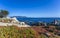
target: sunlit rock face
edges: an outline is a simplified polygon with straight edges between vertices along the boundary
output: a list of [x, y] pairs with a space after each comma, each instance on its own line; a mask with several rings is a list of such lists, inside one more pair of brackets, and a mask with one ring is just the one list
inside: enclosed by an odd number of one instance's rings
[[14, 25], [20, 27], [30, 27], [30, 25], [28, 25], [24, 22], [22, 22], [18, 21], [16, 17], [11, 18], [9, 17], [7, 18], [0, 18], [1, 19], [0, 22], [0, 26], [10, 26]]

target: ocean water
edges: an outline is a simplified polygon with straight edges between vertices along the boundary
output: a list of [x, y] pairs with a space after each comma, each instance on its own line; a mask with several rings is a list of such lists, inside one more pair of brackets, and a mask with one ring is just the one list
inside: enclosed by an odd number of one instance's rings
[[45, 23], [53, 22], [55, 20], [60, 20], [60, 18], [23, 18], [17, 17], [17, 20], [24, 22], [47, 22]]

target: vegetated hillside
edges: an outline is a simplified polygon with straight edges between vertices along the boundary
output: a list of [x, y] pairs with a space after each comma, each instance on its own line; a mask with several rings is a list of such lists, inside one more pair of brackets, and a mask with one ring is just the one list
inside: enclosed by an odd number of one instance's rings
[[5, 27], [0, 27], [0, 38], [59, 38], [60, 37], [58, 33], [57, 34], [58, 31], [55, 26], [48, 26], [50, 27], [41, 26], [29, 27], [23, 27], [11, 26], [3, 26]]

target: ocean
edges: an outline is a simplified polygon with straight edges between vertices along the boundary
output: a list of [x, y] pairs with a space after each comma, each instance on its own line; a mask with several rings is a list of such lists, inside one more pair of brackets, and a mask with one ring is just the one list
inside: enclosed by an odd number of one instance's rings
[[24, 22], [47, 22], [45, 23], [53, 22], [55, 20], [60, 20], [60, 18], [28, 18], [24, 17], [26, 18], [21, 17], [23, 18], [17, 17], [17, 20]]

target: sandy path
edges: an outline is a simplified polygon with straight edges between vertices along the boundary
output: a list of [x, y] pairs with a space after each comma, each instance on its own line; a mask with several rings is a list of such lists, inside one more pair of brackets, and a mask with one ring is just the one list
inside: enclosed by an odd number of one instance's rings
[[31, 27], [28, 25], [23, 25], [12, 23], [6, 23], [0, 22], [0, 26], [10, 26], [15, 25], [19, 27]]

